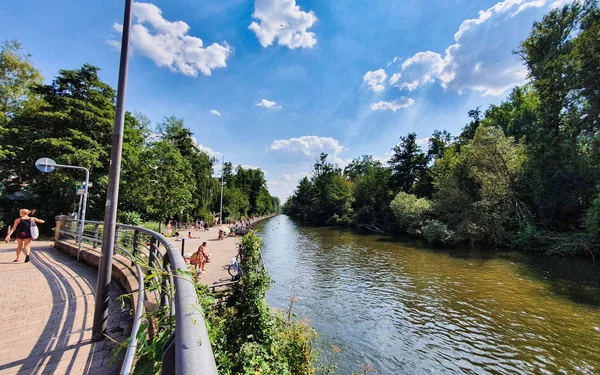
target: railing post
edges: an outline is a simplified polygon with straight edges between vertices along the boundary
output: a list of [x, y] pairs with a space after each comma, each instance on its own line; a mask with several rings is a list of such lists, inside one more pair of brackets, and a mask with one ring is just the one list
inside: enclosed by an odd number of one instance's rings
[[139, 241], [139, 231], [136, 229], [134, 232], [133, 241], [133, 245], [132, 243], [133, 250], [132, 254], [134, 259], [132, 259], [132, 266], [135, 262], [134, 260], [137, 256]]
[[157, 254], [156, 256], [157, 248], [156, 243], [157, 241], [155, 237], [152, 237], [150, 241], [149, 255], [149, 259], [148, 263], [150, 268], [149, 272], [152, 272], [151, 269], [154, 268], [154, 264], [156, 263], [157, 259]]
[[[166, 307], [164, 306], [169, 306], [170, 314], [171, 316], [174, 313], [171, 308], [170, 303], [170, 298], [168, 294], [170, 292], [169, 288], [169, 284], [173, 285], [170, 276], [162, 278], [161, 293], [161, 306]], [[171, 268], [169, 260], [169, 252], [165, 251], [162, 268], [165, 271], [169, 272]]]
[[95, 224], [94, 234], [93, 249], [96, 249], [98, 244], [99, 226], [99, 224]]
[[57, 218], [56, 224], [55, 235], [55, 242], [59, 241], [61, 238], [60, 233], [64, 224], [64, 222], [62, 218]]

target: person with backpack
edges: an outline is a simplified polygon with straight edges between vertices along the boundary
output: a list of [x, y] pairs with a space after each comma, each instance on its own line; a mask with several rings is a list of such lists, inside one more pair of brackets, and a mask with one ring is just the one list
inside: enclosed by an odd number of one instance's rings
[[15, 219], [12, 227], [7, 234], [5, 241], [9, 242], [12, 233], [16, 232], [17, 245], [16, 252], [16, 259], [12, 262], [19, 262], [21, 251], [23, 249], [25, 253], [25, 263], [30, 262], [30, 244], [32, 240], [37, 238], [39, 233], [36, 224], [37, 223], [43, 224], [46, 221], [32, 217], [28, 217], [31, 211], [27, 209], [21, 209], [19, 212], [20, 218]]

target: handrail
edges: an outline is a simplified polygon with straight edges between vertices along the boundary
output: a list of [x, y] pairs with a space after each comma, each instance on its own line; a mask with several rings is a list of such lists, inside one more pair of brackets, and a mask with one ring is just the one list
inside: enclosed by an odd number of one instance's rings
[[[131, 373], [134, 365], [137, 346], [137, 338], [144, 310], [144, 273], [141, 268], [146, 267], [146, 272], [150, 273], [156, 270], [166, 271], [170, 276], [162, 279], [167, 288], [161, 288], [161, 296], [155, 301], [162, 305], [166, 303], [175, 319], [175, 328], [173, 338], [174, 345], [165, 345], [165, 352], [163, 356], [163, 374], [189, 375], [193, 374], [218, 375], [215, 361], [200, 304], [193, 281], [186, 264], [177, 246], [169, 241], [163, 235], [148, 229], [131, 225], [117, 224], [115, 243], [115, 251], [123, 254], [132, 261], [137, 273], [136, 277], [140, 286], [134, 324], [132, 328], [131, 338], [120, 373], [126, 375]], [[85, 225], [94, 225], [93, 235], [86, 235], [85, 230], [82, 240], [92, 243], [94, 248], [102, 243], [97, 231], [104, 223], [96, 221], [85, 221]], [[64, 236], [76, 239], [77, 233], [65, 227], [58, 230], [58, 239]], [[77, 220], [58, 216], [56, 220], [65, 223], [77, 223]], [[128, 232], [133, 232], [133, 238], [119, 238], [119, 234], [123, 235]], [[175, 294], [168, 296], [164, 293], [172, 288]], [[151, 244], [149, 248], [144, 245], [149, 237]], [[139, 264], [140, 260], [147, 260], [149, 264]], [[140, 237], [146, 238], [140, 242]]]

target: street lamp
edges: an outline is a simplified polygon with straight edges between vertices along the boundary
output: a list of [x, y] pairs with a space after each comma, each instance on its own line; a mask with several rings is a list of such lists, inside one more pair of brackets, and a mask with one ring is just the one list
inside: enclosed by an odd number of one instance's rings
[[222, 173], [221, 180], [221, 192], [220, 207], [219, 224], [222, 225], [223, 223], [223, 197], [224, 179], [223, 181], [224, 175], [224, 155], [222, 158], [222, 166], [221, 175]]
[[89, 171], [87, 168], [78, 166], [66, 165], [57, 164], [54, 160], [47, 158], [39, 158], [35, 163], [36, 168], [40, 171], [46, 173], [54, 172], [56, 168], [79, 169], [84, 170], [85, 174], [85, 180], [84, 187], [83, 200], [80, 219], [79, 221], [78, 236], [78, 246], [77, 259], [79, 262], [83, 237], [84, 225], [86, 210], [88, 192], [89, 180]]
[[104, 228], [102, 244], [102, 253], [99, 266], [96, 293], [92, 337], [92, 341], [102, 341], [106, 332], [108, 317], [109, 294], [111, 279], [112, 264], [115, 244], [116, 222], [121, 164], [125, 111], [125, 100], [127, 84], [129, 46], [133, 0], [125, 0], [124, 18], [122, 30], [122, 35], [119, 72], [112, 144], [108, 178], [107, 195], [104, 217]]

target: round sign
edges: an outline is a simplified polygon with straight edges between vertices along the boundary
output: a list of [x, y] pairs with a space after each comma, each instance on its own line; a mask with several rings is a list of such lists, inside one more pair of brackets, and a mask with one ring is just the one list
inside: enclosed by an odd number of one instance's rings
[[39, 158], [35, 163], [36, 168], [40, 171], [43, 172], [53, 172], [55, 169], [56, 163], [54, 160], [47, 158]]

